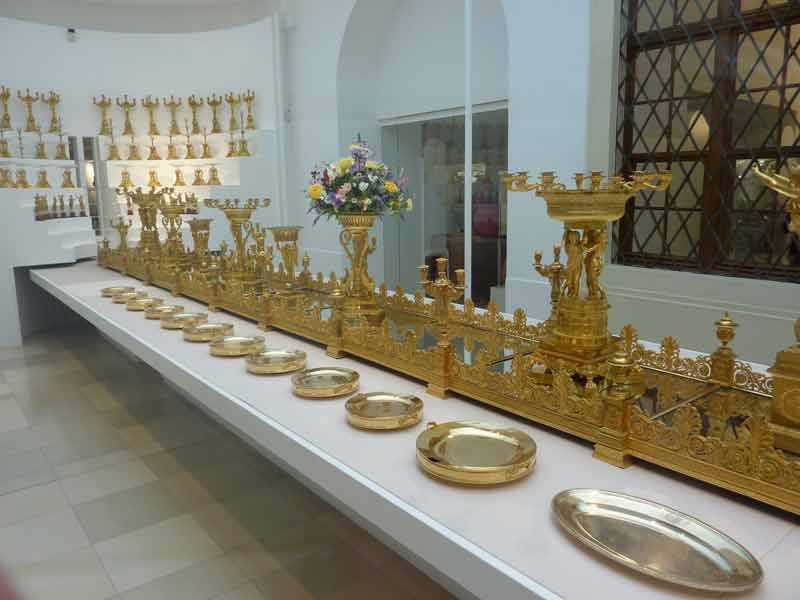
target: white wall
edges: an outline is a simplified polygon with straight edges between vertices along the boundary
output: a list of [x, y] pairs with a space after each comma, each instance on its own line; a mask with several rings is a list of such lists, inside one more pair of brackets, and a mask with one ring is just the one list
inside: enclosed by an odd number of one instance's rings
[[[104, 94], [115, 97], [125, 93], [138, 98], [151, 94], [158, 97], [219, 94], [253, 88], [258, 96], [255, 109], [258, 128], [274, 128], [272, 33], [270, 18], [252, 24], [219, 31], [164, 35], [80, 31], [76, 43], [67, 42], [64, 28], [0, 18], [0, 52], [4, 57], [0, 82], [13, 90], [29, 88], [45, 92], [54, 90], [63, 96], [59, 109], [66, 132], [75, 135], [96, 135], [99, 130], [99, 111], [92, 103], [92, 97]], [[14, 126], [24, 125], [24, 106], [16, 98], [10, 105]], [[137, 132], [146, 133], [146, 111], [137, 106], [134, 126]], [[36, 107], [39, 123], [49, 123], [48, 105], [38, 103]], [[112, 115], [116, 131], [121, 131], [122, 111], [116, 108]], [[162, 108], [159, 113], [162, 134], [169, 122], [168, 112]], [[184, 98], [183, 116], [191, 117]], [[226, 117], [223, 126], [227, 125], [227, 105], [222, 114]], [[210, 112], [204, 115], [210, 125]]]

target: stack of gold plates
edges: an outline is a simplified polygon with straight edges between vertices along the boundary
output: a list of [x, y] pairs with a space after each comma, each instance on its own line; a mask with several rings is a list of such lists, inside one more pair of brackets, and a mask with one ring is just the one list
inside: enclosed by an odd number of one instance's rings
[[110, 287], [106, 287], [101, 289], [101, 293], [102, 297], [112, 298], [115, 295], [124, 293], [129, 292], [133, 292], [135, 291], [134, 287], [130, 286], [112, 286]]
[[357, 394], [348, 400], [345, 407], [348, 422], [352, 425], [359, 428], [377, 430], [389, 430], [406, 428], [416, 424], [421, 420], [423, 404], [418, 397], [410, 395], [403, 395], [381, 392], [374, 392], [365, 394]]
[[144, 314], [146, 319], [155, 320], [160, 320], [162, 317], [179, 313], [184, 312], [184, 307], [181, 305], [167, 305], [161, 304], [161, 305], [145, 308]]
[[455, 483], [470, 485], [493, 485], [509, 482], [525, 476], [532, 470], [536, 460], [536, 444], [529, 435], [516, 429], [496, 426], [475, 421], [458, 421], [439, 424], [433, 423], [417, 437], [417, 459], [423, 469], [435, 477]]
[[136, 299], [147, 298], [148, 294], [146, 291], [141, 290], [137, 291], [134, 291], [117, 293], [112, 296], [112, 302], [116, 304], [127, 304], [128, 300]]
[[249, 355], [246, 359], [246, 368], [248, 372], [255, 374], [275, 374], [286, 373], [304, 368], [306, 363], [306, 356], [305, 352], [298, 350], [288, 350], [272, 348], [267, 348], [259, 353]]
[[228, 357], [244, 356], [263, 351], [265, 346], [265, 338], [262, 336], [221, 336], [211, 340], [210, 345], [210, 353], [215, 356]]
[[763, 574], [760, 564], [747, 550], [722, 532], [692, 517], [665, 506], [632, 496], [595, 489], [571, 489], [560, 493], [553, 498], [552, 507], [560, 524], [568, 533], [587, 546], [616, 562], [658, 579], [691, 588], [717, 592], [741, 592], [753, 588], [761, 581]]
[[209, 323], [208, 322], [186, 325], [183, 329], [183, 337], [185, 341], [196, 342], [209, 342], [215, 338], [232, 335], [233, 331], [234, 325], [230, 323]]
[[188, 325], [206, 322], [208, 317], [206, 313], [198, 312], [180, 312], [178, 313], [163, 315], [161, 318], [161, 327], [165, 329], [172, 329], [170, 330], [182, 329]]
[[150, 297], [146, 298], [137, 298], [129, 299], [126, 304], [126, 309], [130, 311], [143, 311], [148, 308], [161, 306], [164, 301], [160, 298], [155, 298]]
[[359, 380], [358, 373], [350, 369], [331, 367], [320, 368], [308, 369], [296, 374], [292, 378], [292, 384], [297, 395], [310, 398], [328, 398], [342, 396], [358, 390]]

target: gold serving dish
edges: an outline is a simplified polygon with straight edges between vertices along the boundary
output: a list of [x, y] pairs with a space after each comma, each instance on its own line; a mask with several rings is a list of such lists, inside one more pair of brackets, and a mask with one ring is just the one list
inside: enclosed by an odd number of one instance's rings
[[243, 356], [263, 351], [265, 346], [265, 338], [262, 336], [220, 336], [210, 340], [210, 351], [212, 355], [224, 357], [234, 357]]
[[753, 588], [761, 581], [763, 574], [760, 564], [745, 548], [720, 531], [694, 518], [666, 506], [628, 495], [593, 489], [571, 489], [560, 493], [553, 498], [552, 507], [562, 527], [579, 541], [614, 561], [655, 578], [689, 588], [718, 592], [741, 592]]
[[149, 294], [145, 291], [140, 290], [136, 291], [125, 292], [119, 293], [112, 296], [112, 302], [116, 304], [127, 304], [128, 300], [147, 298]]
[[418, 397], [410, 395], [403, 395], [381, 392], [358, 394], [348, 399], [345, 406], [347, 419], [350, 424], [359, 428], [377, 430], [384, 430], [401, 429], [415, 425], [421, 420], [423, 404]]
[[159, 305], [145, 308], [144, 314], [146, 319], [155, 320], [160, 320], [162, 317], [184, 312], [184, 307], [181, 305], [169, 305], [161, 304]]
[[175, 330], [182, 329], [186, 326], [206, 322], [208, 318], [207, 313], [197, 312], [178, 312], [180, 313], [168, 314], [161, 317], [161, 327], [165, 329]]
[[161, 298], [146, 297], [148, 298], [137, 298], [129, 299], [126, 304], [126, 309], [130, 311], [143, 311], [151, 307], [157, 307], [163, 305], [164, 300]]
[[334, 367], [307, 369], [292, 376], [292, 382], [295, 393], [300, 396], [311, 398], [328, 398], [341, 396], [357, 391], [359, 383], [359, 376], [357, 372], [349, 369]]
[[456, 421], [439, 424], [433, 423], [417, 437], [417, 458], [423, 469], [435, 477], [455, 483], [480, 486], [506, 483], [523, 477], [531, 471], [536, 461], [537, 448], [533, 439], [527, 434], [517, 429], [501, 427], [475, 421]]
[[285, 373], [305, 368], [306, 356], [305, 352], [298, 350], [288, 350], [272, 348], [267, 348], [261, 352], [247, 356], [246, 361], [246, 368], [248, 372], [255, 374], [274, 374]]
[[135, 288], [132, 286], [109, 286], [101, 289], [101, 296], [104, 297], [111, 298], [116, 295], [129, 292], [134, 292]]
[[183, 328], [183, 337], [185, 341], [196, 342], [209, 342], [213, 339], [219, 337], [232, 335], [233, 331], [234, 325], [230, 323], [212, 323], [206, 322], [187, 325]]

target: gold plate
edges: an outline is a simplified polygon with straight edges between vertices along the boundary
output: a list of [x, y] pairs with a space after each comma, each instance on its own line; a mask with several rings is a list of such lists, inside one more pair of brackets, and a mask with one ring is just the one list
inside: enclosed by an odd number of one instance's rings
[[327, 398], [336, 397], [351, 393], [358, 389], [359, 381], [359, 376], [357, 372], [349, 369], [333, 367], [307, 369], [291, 377], [295, 393], [300, 396], [311, 398]]
[[230, 323], [221, 322], [211, 323], [207, 322], [187, 325], [183, 328], [183, 337], [185, 341], [196, 342], [210, 342], [212, 339], [223, 336], [229, 336], [233, 334], [234, 325]]
[[135, 298], [131, 299], [126, 302], [126, 309], [130, 311], [143, 311], [148, 308], [161, 306], [164, 301], [162, 298], [157, 298], [150, 297], [146, 298]]
[[415, 425], [421, 420], [423, 404], [418, 397], [410, 395], [403, 395], [381, 392], [363, 394], [358, 394], [348, 399], [345, 406], [348, 423], [356, 427], [365, 429], [380, 430], [402, 429]]
[[699, 520], [668, 507], [644, 499], [608, 491], [592, 489], [572, 489], [561, 492], [553, 498], [552, 507], [562, 527], [579, 541], [614, 561], [657, 579], [690, 588], [718, 592], [739, 592], [751, 589], [761, 581], [763, 574], [760, 564], [745, 548], [723, 533]]
[[220, 336], [211, 340], [210, 345], [210, 351], [212, 355], [217, 356], [230, 357], [243, 356], [264, 351], [265, 339], [263, 336]]
[[537, 448], [533, 439], [527, 434], [517, 429], [501, 427], [476, 421], [455, 421], [440, 424], [432, 423], [417, 437], [417, 458], [423, 469], [433, 476], [452, 482], [469, 485], [493, 485], [509, 482], [525, 476], [532, 470], [536, 460]]
[[162, 317], [179, 313], [184, 312], [184, 307], [181, 305], [168, 305], [160, 304], [162, 305], [146, 308], [144, 312], [146, 319], [155, 320], [160, 320]]
[[127, 304], [128, 301], [132, 299], [142, 299], [148, 297], [148, 292], [140, 290], [139, 291], [135, 291], [119, 293], [112, 296], [112, 302], [116, 304]]
[[172, 329], [170, 330], [182, 329], [187, 325], [207, 322], [208, 317], [206, 313], [198, 312], [180, 312], [177, 313], [165, 315], [161, 317], [161, 327], [165, 329]]
[[129, 292], [134, 292], [135, 288], [132, 286], [109, 286], [101, 289], [101, 296], [104, 297], [110, 298], [117, 294]]
[[248, 372], [255, 374], [274, 374], [285, 373], [298, 370], [304, 368], [306, 363], [306, 353], [299, 350], [288, 350], [273, 348], [267, 348], [261, 352], [250, 354], [246, 359], [246, 368]]

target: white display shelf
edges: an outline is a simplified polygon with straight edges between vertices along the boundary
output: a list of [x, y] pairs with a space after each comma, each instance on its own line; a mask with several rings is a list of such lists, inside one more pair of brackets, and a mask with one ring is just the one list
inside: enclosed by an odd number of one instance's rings
[[75, 168], [77, 164], [72, 160], [38, 159], [30, 157], [9, 157], [0, 157], [0, 166], [3, 166], [11, 164], [16, 167], [33, 167], [37, 168], [56, 167], [60, 169], [67, 168]]
[[[33, 281], [186, 392], [196, 403], [263, 450], [420, 565], [436, 574], [460, 596], [509, 600], [528, 598], [591, 598], [640, 599], [709, 598], [709, 593], [687, 591], [645, 578], [597, 556], [564, 534], [551, 516], [550, 501], [555, 494], [572, 486], [610, 489], [648, 498], [693, 515], [737, 538], [762, 562], [766, 580], [751, 593], [736, 595], [737, 600], [796, 597], [796, 562], [800, 554], [800, 531], [795, 517], [639, 462], [625, 471], [591, 458], [591, 446], [555, 431], [512, 417], [475, 402], [429, 397], [423, 384], [349, 357], [335, 362], [320, 347], [279, 332], [268, 332], [268, 345], [304, 349], [310, 367], [334, 364], [359, 370], [362, 390], [417, 394], [425, 402], [423, 422], [474, 419], [517, 427], [530, 434], [538, 444], [538, 461], [531, 476], [509, 485], [482, 490], [450, 485], [429, 478], [415, 463], [415, 439], [425, 425], [398, 432], [363, 432], [347, 425], [343, 400], [318, 401], [301, 399], [292, 395], [289, 376], [259, 377], [246, 374], [243, 360], [210, 357], [207, 344], [185, 344], [181, 336], [100, 297], [100, 287], [123, 284], [141, 287], [141, 282], [101, 268], [92, 262], [31, 272]], [[231, 321], [241, 335], [260, 333], [254, 324], [225, 313], [215, 320]], [[203, 305], [181, 297], [188, 310], [206, 310]], [[154, 295], [168, 297], [167, 291], [149, 288]]]

